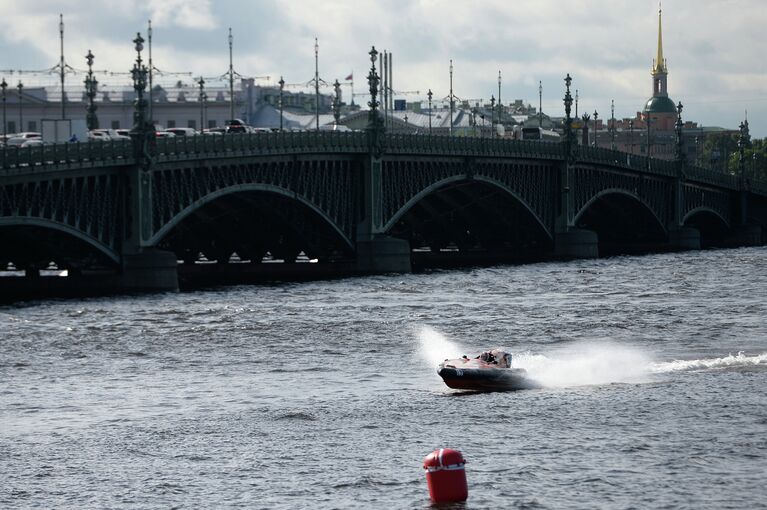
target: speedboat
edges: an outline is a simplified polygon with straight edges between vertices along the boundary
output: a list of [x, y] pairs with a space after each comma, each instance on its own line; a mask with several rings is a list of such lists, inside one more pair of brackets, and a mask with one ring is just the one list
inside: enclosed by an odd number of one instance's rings
[[447, 359], [438, 365], [437, 372], [449, 388], [478, 391], [504, 391], [534, 388], [538, 386], [527, 376], [527, 370], [520, 368], [510, 368], [512, 356], [508, 355], [508, 362], [504, 363], [505, 358], [495, 359], [490, 355], [489, 359], [484, 353], [476, 358], [469, 358], [465, 356], [457, 359]]

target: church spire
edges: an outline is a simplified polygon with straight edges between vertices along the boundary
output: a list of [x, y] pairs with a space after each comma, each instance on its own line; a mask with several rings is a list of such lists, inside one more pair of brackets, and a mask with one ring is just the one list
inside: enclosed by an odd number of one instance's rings
[[659, 2], [658, 21], [658, 37], [657, 54], [656, 58], [653, 63], [652, 75], [663, 73], [667, 73], [666, 61], [663, 55], [662, 38], [662, 10]]

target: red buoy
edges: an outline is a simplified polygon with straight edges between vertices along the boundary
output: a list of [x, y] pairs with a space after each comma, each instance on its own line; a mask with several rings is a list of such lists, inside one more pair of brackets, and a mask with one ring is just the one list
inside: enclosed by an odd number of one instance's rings
[[464, 467], [465, 461], [460, 451], [445, 448], [436, 450], [427, 456], [424, 460], [424, 467], [431, 500], [435, 503], [460, 502], [465, 501], [468, 496], [467, 480]]

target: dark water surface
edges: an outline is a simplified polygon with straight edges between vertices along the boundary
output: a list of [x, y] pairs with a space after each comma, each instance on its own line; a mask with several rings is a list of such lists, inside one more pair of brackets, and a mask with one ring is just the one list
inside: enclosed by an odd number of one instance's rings
[[[436, 447], [453, 447], [466, 456], [470, 496], [464, 508], [647, 508], [767, 508], [767, 249], [754, 248], [349, 279], [310, 283], [239, 287], [190, 293], [28, 303], [0, 308], [0, 508], [425, 508], [430, 506], [421, 460]], [[434, 368], [442, 358], [499, 346], [514, 352], [514, 366], [524, 367], [544, 388], [509, 393], [461, 394], [444, 387]]]

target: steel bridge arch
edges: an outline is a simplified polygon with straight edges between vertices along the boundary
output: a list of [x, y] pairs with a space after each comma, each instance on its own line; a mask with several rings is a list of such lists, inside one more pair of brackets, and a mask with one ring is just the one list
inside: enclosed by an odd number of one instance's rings
[[384, 226], [383, 231], [387, 232], [416, 204], [432, 193], [448, 184], [455, 182], [472, 182], [477, 181], [489, 184], [505, 192], [520, 203], [531, 215], [545, 233], [549, 239], [553, 241], [553, 233], [544, 224], [538, 216], [526, 201], [510, 188], [499, 181], [482, 175], [474, 174], [469, 178], [464, 174], [460, 175], [456, 175], [434, 182], [416, 194], [399, 209]]
[[304, 205], [323, 219], [339, 236], [349, 248], [353, 250], [355, 246], [349, 238], [327, 214], [311, 202], [294, 192], [281, 187], [268, 184], [253, 183], [230, 186], [216, 190], [193, 202], [174, 216], [157, 231], [152, 236], [147, 242], [154, 247], [174, 228], [192, 213], [205, 205], [223, 196], [244, 192], [255, 191], [264, 191], [274, 193], [295, 200]]
[[58, 231], [64, 233], [84, 242], [105, 256], [110, 260], [116, 264], [121, 264], [121, 256], [116, 251], [80, 230], [66, 224], [52, 220], [32, 217], [0, 217], [0, 227], [7, 226], [35, 226]]
[[721, 213], [710, 207], [705, 206], [701, 206], [693, 209], [687, 212], [681, 220], [681, 223], [684, 224], [693, 216], [699, 213], [703, 212], [710, 213], [716, 217], [721, 220], [722, 224], [726, 226], [727, 230], [731, 228], [731, 226], [727, 220], [721, 215]]
[[668, 230], [656, 213], [637, 193], [631, 192], [621, 188], [608, 188], [602, 190], [589, 199], [573, 217], [572, 223], [577, 223], [578, 220], [589, 208], [593, 204], [603, 196], [613, 194], [618, 194], [626, 196], [633, 199], [650, 212], [652, 216], [666, 235]]

